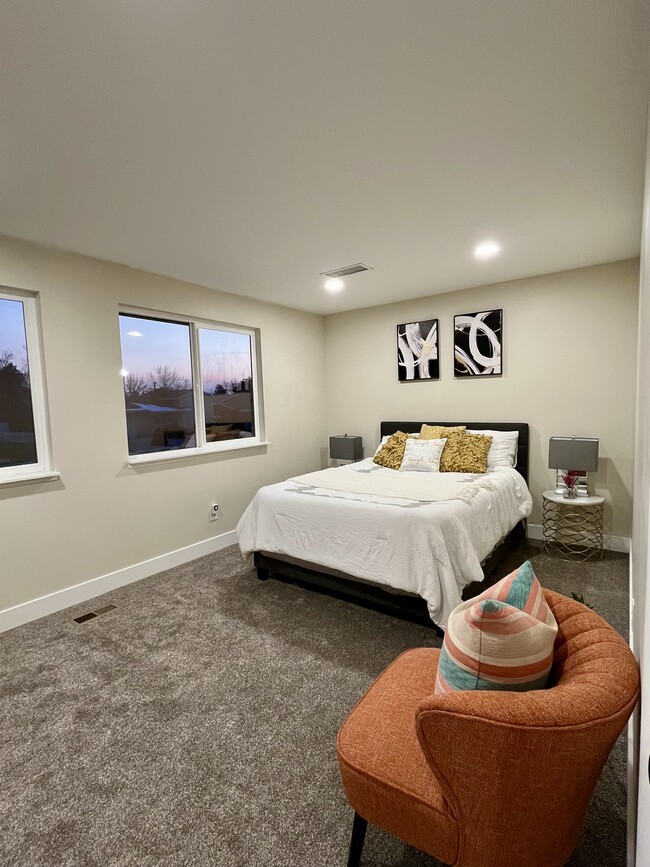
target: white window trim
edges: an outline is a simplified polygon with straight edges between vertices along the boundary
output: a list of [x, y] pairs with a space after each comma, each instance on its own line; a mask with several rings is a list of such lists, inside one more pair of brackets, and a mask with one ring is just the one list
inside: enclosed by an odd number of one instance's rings
[[40, 320], [37, 297], [34, 293], [0, 285], [0, 299], [21, 301], [23, 305], [33, 413], [38, 463], [0, 468], [0, 485], [19, 483], [33, 481], [43, 481], [59, 478], [59, 473], [53, 470], [47, 405], [47, 393], [44, 374]]
[[[266, 439], [262, 407], [262, 382], [258, 351], [259, 329], [164, 312], [124, 306], [120, 306], [118, 313], [130, 316], [173, 322], [189, 326], [194, 405], [196, 447], [128, 455], [126, 465], [132, 467], [144, 464], [184, 460], [227, 452], [270, 446]], [[206, 442], [205, 423], [205, 411], [203, 399], [200, 342], [199, 329], [234, 332], [233, 333], [249, 335], [251, 348], [251, 367], [253, 382], [253, 408], [255, 423], [255, 436], [241, 439], [225, 440], [214, 443]]]
[[155, 452], [129, 456], [128, 466], [132, 467], [142, 464], [189, 459], [227, 452], [255, 448], [266, 447], [270, 445], [270, 441], [258, 441], [251, 437], [242, 440], [222, 441], [218, 443], [208, 443], [203, 447], [180, 449], [175, 449], [163, 452]]
[[9, 478], [0, 478], [0, 486], [19, 485], [59, 480], [62, 475], [56, 471], [50, 471], [48, 472], [37, 472], [18, 474]]

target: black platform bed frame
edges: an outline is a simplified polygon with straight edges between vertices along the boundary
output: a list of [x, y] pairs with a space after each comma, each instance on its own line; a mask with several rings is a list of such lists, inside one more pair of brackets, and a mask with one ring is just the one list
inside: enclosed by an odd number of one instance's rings
[[[425, 600], [415, 595], [390, 593], [379, 586], [359, 581], [353, 577], [337, 577], [321, 570], [315, 563], [312, 568], [291, 563], [258, 551], [253, 554], [259, 580], [266, 580], [271, 577], [402, 618], [434, 629], [442, 635], [440, 628], [436, 626], [430, 618]], [[501, 563], [510, 551], [525, 539], [526, 521], [522, 519], [491, 553], [482, 565], [485, 581], [471, 583], [464, 588], [462, 598], [467, 599], [479, 594], [496, 580], [496, 573]], [[516, 469], [528, 480], [529, 429], [528, 423], [480, 422], [427, 422], [425, 424], [451, 426], [464, 425], [470, 430], [482, 430], [486, 429], [508, 431], [517, 430], [519, 435]], [[399, 430], [408, 433], [418, 433], [423, 423], [418, 421], [383, 421], [380, 426], [381, 437], [389, 435]]]

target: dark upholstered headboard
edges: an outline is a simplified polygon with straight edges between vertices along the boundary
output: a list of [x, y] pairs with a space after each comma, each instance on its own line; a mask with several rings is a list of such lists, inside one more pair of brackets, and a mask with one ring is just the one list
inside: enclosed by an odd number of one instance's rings
[[465, 425], [468, 429], [477, 430], [489, 429], [507, 431], [517, 430], [519, 434], [518, 441], [518, 448], [516, 468], [527, 482], [528, 478], [529, 428], [528, 423], [482, 422], [453, 422], [391, 421], [382, 421], [380, 425], [380, 432], [382, 437], [400, 430], [406, 433], [419, 433], [422, 424], [450, 426]]

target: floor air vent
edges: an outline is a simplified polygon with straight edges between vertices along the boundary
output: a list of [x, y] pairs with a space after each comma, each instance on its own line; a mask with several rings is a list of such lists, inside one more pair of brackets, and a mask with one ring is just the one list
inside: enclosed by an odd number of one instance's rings
[[99, 616], [103, 615], [110, 612], [110, 611], [115, 610], [117, 606], [113, 604], [109, 604], [104, 606], [93, 611], [87, 613], [75, 618], [73, 618], [75, 622], [80, 623], [84, 623]]

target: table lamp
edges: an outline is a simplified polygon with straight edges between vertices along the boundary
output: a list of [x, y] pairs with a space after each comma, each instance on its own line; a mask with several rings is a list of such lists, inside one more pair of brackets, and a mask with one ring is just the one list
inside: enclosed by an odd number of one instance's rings
[[549, 456], [548, 467], [557, 470], [556, 477], [556, 493], [561, 494], [567, 499], [572, 499], [578, 496], [589, 496], [588, 485], [588, 471], [597, 471], [598, 465], [599, 439], [595, 438], [584, 438], [574, 436], [570, 437], [551, 437], [549, 441]]
[[329, 444], [330, 458], [340, 460], [356, 461], [361, 459], [363, 455], [362, 442], [362, 437], [358, 436], [350, 436], [346, 435], [333, 436], [329, 438]]

